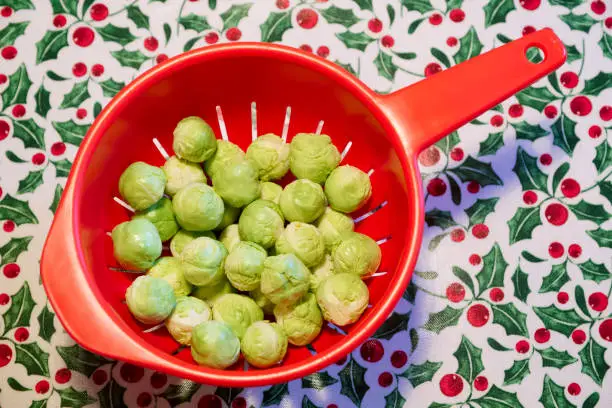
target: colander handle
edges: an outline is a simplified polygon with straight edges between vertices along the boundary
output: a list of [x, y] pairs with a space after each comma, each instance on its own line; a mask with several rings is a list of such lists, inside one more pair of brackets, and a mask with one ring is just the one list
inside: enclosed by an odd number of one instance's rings
[[[561, 41], [551, 29], [547, 28], [533, 33], [438, 73], [419, 82], [390, 94], [380, 96], [381, 105], [395, 125], [403, 139], [406, 148], [410, 153], [417, 154], [424, 149], [494, 106], [553, 71], [566, 61], [566, 51]], [[526, 56], [526, 51], [532, 47], [538, 47], [545, 57], [540, 63], [531, 63]]]

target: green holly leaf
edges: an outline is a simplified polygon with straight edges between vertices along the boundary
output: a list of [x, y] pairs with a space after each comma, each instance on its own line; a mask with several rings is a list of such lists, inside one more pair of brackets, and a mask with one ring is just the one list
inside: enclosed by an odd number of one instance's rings
[[65, 122], [52, 122], [52, 125], [59, 135], [62, 141], [76, 146], [78, 147], [82, 141], [85, 136], [88, 129], [89, 129], [89, 125], [80, 125], [76, 124], [73, 120], [69, 120]]
[[534, 141], [548, 134], [548, 132], [539, 125], [531, 125], [525, 121], [513, 124], [516, 132], [516, 138], [518, 139]]
[[320, 408], [317, 406], [305, 395], [302, 400], [302, 403], [301, 408]]
[[356, 72], [350, 64], [344, 64], [339, 61], [334, 61], [335, 63], [343, 68], [353, 75], [358, 76], [357, 72]]
[[548, 329], [556, 331], [569, 337], [575, 328], [582, 324], [589, 322], [579, 315], [572, 309], [566, 310], [562, 310], [557, 308], [553, 305], [545, 307], [534, 307], [533, 309], [536, 314]]
[[516, 162], [513, 171], [517, 174], [523, 190], [539, 190], [547, 193], [547, 175], [540, 170], [537, 165], [537, 158], [529, 155], [520, 145], [517, 150]]
[[51, 5], [53, 10], [53, 14], [68, 14], [72, 15], [76, 17], [77, 15], [77, 11], [78, 1], [74, 0], [51, 0]]
[[124, 86], [125, 88], [125, 83], [121, 82], [114, 81], [113, 79], [108, 79], [108, 80], [101, 82], [99, 82], [99, 84], [102, 89], [103, 95], [107, 97], [114, 97]]
[[401, 4], [406, 7], [408, 11], [417, 11], [422, 14], [426, 13], [430, 11], [435, 10], [434, 9], [429, 0], [401, 0]]
[[403, 332], [407, 330], [410, 316], [410, 312], [403, 314], [393, 312], [393, 314], [388, 318], [385, 321], [380, 327], [372, 336], [374, 338], [390, 340], [395, 334], [399, 332]]
[[552, 190], [553, 194], [555, 193], [559, 184], [565, 176], [569, 170], [570, 166], [568, 162], [564, 163], [555, 170], [552, 181]]
[[486, 140], [480, 143], [479, 154], [481, 156], [491, 155], [496, 154], [499, 149], [504, 146], [503, 132], [499, 132], [495, 133], [490, 133]]
[[525, 337], [528, 337], [528, 331], [526, 323], [527, 315], [519, 310], [511, 303], [505, 304], [492, 304], [491, 308], [493, 312], [493, 323], [500, 324], [505, 330], [507, 335], [517, 335]]
[[8, 77], [8, 85], [2, 94], [2, 101], [5, 108], [15, 104], [26, 104], [28, 92], [32, 84], [28, 75], [25, 64], [21, 64], [15, 72]]
[[42, 38], [36, 44], [37, 51], [36, 60], [37, 65], [48, 60], [57, 59], [58, 55], [61, 50], [69, 45], [68, 40], [68, 29], [63, 30], [53, 31], [47, 31]]
[[393, 23], [395, 20], [395, 10], [393, 6], [389, 5], [387, 5], [387, 13], [389, 17], [390, 23], [390, 25], [393, 25]]
[[590, 79], [585, 80], [585, 85], [582, 91], [583, 94], [596, 96], [599, 95], [602, 90], [612, 87], [612, 73], [599, 72], [596, 76]]
[[6, 151], [6, 153], [5, 154], [8, 160], [14, 163], [26, 163], [27, 161], [22, 159], [13, 152], [11, 151]]
[[505, 408], [503, 407], [511, 408], [522, 407], [521, 403], [518, 399], [517, 394], [515, 393], [508, 392], [499, 388], [495, 385], [492, 385], [491, 389], [483, 396], [479, 398], [470, 401], [475, 402], [482, 408]]
[[610, 367], [605, 360], [604, 355], [606, 348], [601, 346], [592, 338], [590, 338], [586, 345], [578, 354], [582, 364], [581, 372], [591, 377], [595, 383], [601, 386], [604, 378], [607, 372]]
[[449, 11], [456, 8], [461, 8], [462, 4], [463, 4], [463, 0], [446, 0], [446, 10]]
[[567, 58], [566, 63], [570, 63], [576, 60], [582, 59], [582, 55], [575, 46], [571, 45], [565, 45]]
[[139, 51], [128, 51], [123, 49], [118, 51], [112, 51], [111, 54], [122, 66], [134, 68], [139, 69], [143, 63], [149, 59], [146, 55]]
[[358, 364], [353, 358], [350, 358], [349, 362], [339, 373], [338, 372], [341, 384], [341, 388], [340, 393], [350, 399], [355, 405], [359, 406], [364, 396], [369, 389], [370, 388], [365, 381], [365, 377], [366, 369]]
[[88, 90], [88, 81], [82, 81], [75, 84], [71, 90], [71, 91], [64, 95], [63, 101], [60, 106], [61, 109], [78, 107], [86, 100], [90, 97]]
[[581, 311], [585, 316], [590, 317], [589, 309], [587, 308], [585, 296], [583, 288], [580, 286], [576, 286], [575, 289], [575, 297], [576, 303]]
[[411, 344], [411, 353], [414, 353], [418, 345], [419, 341], [419, 337], [418, 332], [415, 328], [411, 328], [409, 331], [409, 335]]
[[50, 92], [46, 90], [42, 83], [35, 95], [36, 106], [35, 110], [40, 116], [45, 117], [51, 108], [50, 103]]
[[231, 6], [229, 10], [225, 12], [220, 15], [224, 23], [223, 27], [223, 31], [224, 31], [232, 27], [236, 27], [240, 22], [240, 21], [247, 16], [252, 4], [240, 4]]
[[456, 373], [463, 377], [470, 385], [474, 380], [484, 369], [481, 356], [483, 350], [475, 346], [463, 335], [458, 348], [453, 354], [457, 360], [458, 366]]
[[325, 388], [338, 382], [337, 378], [331, 377], [325, 370], [320, 372], [314, 373], [302, 378], [301, 383], [303, 388], [311, 388], [317, 390], [321, 390]]
[[422, 364], [410, 364], [408, 368], [404, 372], [398, 375], [408, 380], [414, 388], [424, 383], [430, 382], [443, 363], [441, 362], [436, 362], [426, 361]]
[[[98, 400], [101, 407], [116, 408], [122, 408], [127, 407], [124, 401], [124, 396], [126, 389], [118, 384], [118, 382], [112, 380], [107, 383], [105, 387], [97, 393]], [[167, 392], [174, 386], [170, 385], [166, 391], [161, 395], [165, 397]], [[166, 398], [172, 407], [173, 405], [171, 401]]]
[[[0, 219], [5, 220], [11, 220], [18, 226], [24, 224], [38, 224], [38, 220], [36, 216], [31, 210], [28, 202], [19, 200], [14, 198], [7, 193], [4, 198], [0, 202]], [[3, 256], [3, 258], [3, 264], [5, 261]], [[1, 249], [0, 254], [2, 254]]]
[[610, 219], [610, 215], [601, 204], [592, 204], [582, 200], [577, 204], [568, 206], [576, 216], [579, 220], [586, 220], [595, 222], [598, 226]]
[[72, 164], [71, 162], [66, 159], [62, 159], [64, 160], [56, 161], [52, 161], [52, 163], [55, 167], [56, 172], [56, 176], [57, 178], [62, 177], [68, 177]]
[[68, 78], [61, 76], [53, 71], [50, 70], [46, 72], [46, 75], [51, 79], [55, 81], [64, 81], [68, 79]]
[[567, 261], [560, 264], [553, 265], [549, 274], [543, 278], [542, 284], [539, 293], [556, 292], [560, 290], [562, 286], [570, 280], [567, 271]]
[[484, 6], [485, 18], [485, 28], [495, 24], [500, 23], [506, 22], [506, 17], [509, 12], [516, 9], [513, 0], [494, 0], [489, 2]]
[[455, 266], [453, 266], [452, 270], [453, 274], [463, 282], [470, 290], [473, 295], [475, 292], [473, 281], [470, 275], [464, 270], [459, 267]]
[[518, 208], [512, 218], [507, 223], [509, 227], [509, 243], [513, 244], [522, 240], [531, 238], [533, 230], [538, 226], [542, 224], [539, 213], [540, 211], [539, 207], [535, 206], [536, 207], [522, 208]]
[[572, 9], [576, 7], [581, 4], [582, 4], [582, 0], [549, 0], [550, 5], [557, 5]]
[[518, 101], [523, 105], [531, 107], [541, 112], [547, 104], [559, 98], [553, 94], [545, 87], [529, 87], [516, 94]]
[[[261, 33], [261, 41], [266, 42], [280, 42], [285, 32], [292, 27], [291, 17], [291, 13], [287, 12], [278, 12], [280, 13], [271, 12], [265, 22], [260, 25]], [[336, 35], [340, 38], [338, 34]]]
[[560, 88], [557, 77], [555, 71], [547, 76], [547, 78], [549, 81], [554, 90], [558, 92], [559, 94], [563, 94], [563, 93]]
[[599, 401], [600, 397], [599, 393], [595, 392], [594, 392], [586, 399], [582, 406], [582, 408], [595, 408], [597, 404]]
[[480, 296], [484, 291], [493, 287], [504, 287], [504, 277], [506, 269], [508, 265], [503, 256], [500, 246], [496, 243], [487, 254], [482, 257], [483, 267], [481, 271], [475, 276], [479, 284], [479, 291], [478, 295]]
[[171, 36], [172, 32], [171, 26], [167, 23], [164, 23], [163, 29], [164, 27], [165, 43], [167, 44]]
[[574, 408], [577, 407], [573, 404], [565, 397], [564, 388], [555, 383], [547, 374], [545, 374], [543, 388], [541, 396], [539, 400], [543, 405], [545, 407], [555, 407]]
[[474, 225], [483, 223], [488, 215], [494, 211], [499, 198], [495, 197], [494, 198], [484, 199], [479, 199], [470, 207], [465, 210], [465, 211], [469, 218], [469, 223], [468, 228]]
[[612, 232], [606, 230], [599, 228], [595, 230], [586, 231], [589, 236], [594, 240], [595, 240], [600, 247], [605, 247], [612, 248]]
[[15, 363], [20, 364], [24, 366], [28, 375], [38, 375], [48, 377], [50, 376], [48, 364], [49, 354], [43, 351], [37, 343], [33, 342], [34, 343], [14, 343], [15, 350], [16, 352]]
[[537, 257], [529, 252], [527, 251], [522, 251], [521, 254], [527, 261], [534, 263], [539, 263], [544, 261], [544, 259]]
[[462, 182], [477, 181], [481, 186], [494, 185], [503, 185], [503, 181], [499, 177], [494, 171], [490, 163], [482, 162], [469, 155], [466, 160], [459, 166], [448, 170], [460, 178]]
[[557, 350], [552, 347], [547, 348], [542, 350], [538, 350], [542, 358], [543, 367], [553, 367], [561, 369], [562, 368], [577, 361], [578, 360], [565, 351], [561, 351]]
[[[421, 23], [425, 20], [425, 18], [421, 18], [414, 21], [409, 25], [408, 30], [408, 34], [413, 34]], [[404, 0], [407, 1], [409, 0]]]
[[581, 271], [584, 279], [594, 281], [598, 283], [608, 279], [612, 276], [612, 274], [604, 264], [597, 264], [591, 260], [587, 260], [586, 262], [576, 265]]
[[336, 37], [345, 44], [346, 47], [352, 49], [357, 49], [364, 52], [367, 46], [375, 40], [373, 38], [362, 32], [360, 33], [354, 33], [346, 31], [341, 33], [336, 34]]
[[393, 64], [391, 55], [384, 53], [381, 49], [374, 61], [374, 63], [377, 68], [379, 75], [389, 80], [393, 82], [397, 67]]
[[455, 63], [457, 64], [468, 60], [480, 54], [483, 47], [483, 45], [480, 41], [476, 30], [472, 25], [464, 37], [459, 40], [459, 48], [457, 52], [454, 56]]
[[191, 13], [186, 16], [180, 17], [178, 21], [180, 25], [182, 25], [185, 29], [189, 29], [197, 31], [198, 33], [211, 28], [206, 18], [206, 17], [194, 14], [195, 13]]
[[596, 147], [596, 154], [594, 160], [593, 158], [593, 163], [596, 169], [599, 174], [606, 170], [612, 163], [612, 148], [607, 141], [604, 140], [601, 144]]
[[457, 309], [447, 306], [444, 309], [438, 312], [430, 313], [427, 322], [423, 326], [424, 329], [434, 332], [438, 334], [445, 328], [451, 326], [455, 326], [463, 312], [463, 309]]
[[430, 51], [432, 55], [433, 56], [442, 63], [445, 67], [450, 68], [451, 64], [448, 58], [444, 52], [436, 48], [431, 48]]
[[552, 124], [551, 129], [553, 136], [553, 144], [559, 147], [567, 153], [571, 157], [573, 153], [573, 150], [579, 140], [575, 133], [576, 122], [573, 121], [567, 116], [563, 114]]
[[49, 208], [54, 215], [56, 211], [63, 192], [63, 188], [62, 186], [58, 184], [55, 189], [53, 201]]
[[26, 29], [30, 22], [19, 22], [17, 23], [9, 23], [7, 26], [0, 30], [0, 48], [3, 48], [7, 46], [13, 45], [15, 40], [22, 35], [23, 35]]
[[289, 392], [287, 383], [279, 384], [274, 385], [263, 393], [263, 398], [262, 407], [265, 407], [280, 404], [282, 400]]
[[0, 0], [0, 6], [9, 6], [15, 11], [27, 9], [34, 9], [34, 7], [30, 0]]
[[417, 289], [415, 285], [410, 282], [407, 287], [402, 296], [402, 297], [410, 303], [414, 304], [414, 301], [416, 297]]
[[36, 190], [43, 182], [43, 176], [44, 170], [40, 170], [34, 171], [29, 172], [27, 176], [19, 182], [17, 194], [23, 194], [32, 192]]
[[348, 28], [360, 21], [360, 20], [354, 13], [351, 9], [345, 9], [337, 7], [333, 5], [330, 7], [325, 9], [319, 10], [321, 14], [329, 24], [340, 24]]
[[56, 330], [54, 324], [54, 313], [50, 310], [48, 306], [45, 306], [39, 315], [37, 319], [39, 323], [39, 336], [49, 343], [52, 336]]
[[11, 377], [7, 378], [7, 383], [11, 389], [12, 389], [19, 392], [30, 391], [31, 389], [24, 386], [15, 379]]
[[527, 298], [531, 291], [528, 284], [528, 275], [520, 269], [520, 266], [518, 266], [514, 273], [512, 277], [512, 282], [514, 286], [514, 296], [525, 303], [527, 302]]
[[102, 105], [98, 102], [97, 101], [94, 105], [93, 110], [93, 114], [94, 118], [98, 116], [102, 110]]
[[446, 229], [451, 227], [457, 225], [457, 224], [452, 217], [450, 211], [442, 211], [438, 209], [434, 209], [427, 212], [425, 216], [425, 221], [429, 227], [437, 226], [443, 229]]
[[45, 149], [44, 129], [39, 126], [33, 119], [27, 119], [13, 122], [14, 136], [21, 140], [26, 148], [35, 148], [43, 150]]
[[87, 11], [96, 0], [85, 0], [81, 8], [81, 16], [85, 17], [85, 14]]
[[243, 388], [235, 388], [217, 387], [215, 394], [227, 403], [228, 407], [231, 406], [232, 401], [243, 391]]
[[588, 33], [591, 27], [597, 23], [598, 21], [594, 19], [590, 16], [586, 14], [577, 15], [573, 13], [564, 15], [560, 15], [559, 18], [567, 24], [570, 28], [574, 30], [578, 30], [583, 32]]
[[48, 400], [44, 399], [46, 400], [38, 400], [32, 401], [32, 403], [29, 408], [47, 408], [47, 406]]
[[492, 338], [488, 338], [487, 341], [488, 345], [493, 349], [497, 351], [510, 351], [511, 349], [502, 345], [496, 340]]
[[137, 6], [132, 4], [126, 8], [127, 12], [128, 18], [133, 21], [138, 28], [142, 28], [149, 29], [149, 17], [143, 13], [141, 9]]
[[399, 391], [399, 387], [396, 387], [391, 393], [386, 396], [385, 397], [385, 408], [402, 408], [406, 402], [406, 401], [400, 393]]
[[60, 355], [68, 369], [78, 372], [88, 377], [102, 365], [111, 362], [103, 357], [92, 353], [75, 344], [75, 345], [63, 347], [59, 346], [56, 347], [57, 353]]
[[96, 399], [92, 399], [88, 394], [87, 391], [77, 391], [72, 387], [62, 389], [58, 389], [56, 390], [60, 396], [61, 400], [61, 407], [81, 408], [85, 406], [96, 402]]
[[190, 50], [194, 47], [195, 43], [199, 41], [202, 38], [198, 37], [195, 37], [186, 42], [183, 48], [184, 53], [185, 52]]
[[[30, 325], [30, 319], [33, 309], [36, 304], [31, 295], [29, 284], [25, 281], [24, 284], [18, 292], [11, 297], [11, 305], [2, 317], [4, 321], [4, 334], [17, 327], [26, 327]], [[4, 261], [5, 254], [2, 247], [0, 251], [3, 260], [2, 263], [5, 264], [10, 263]], [[27, 246], [33, 237], [28, 237]]]
[[600, 181], [599, 186], [600, 194], [603, 196], [612, 204], [612, 181]]
[[[3, 266], [7, 264], [16, 262], [19, 255], [28, 249], [29, 244], [33, 237], [29, 236], [28, 237], [12, 238], [11, 237], [10, 241], [1, 247], [0, 248], [0, 266]], [[0, 212], [0, 219], [3, 219], [2, 212]]]
[[355, 3], [363, 10], [368, 10], [373, 11], [373, 0], [354, 0], [354, 4]]
[[131, 34], [129, 28], [121, 27], [116, 26], [110, 23], [105, 26], [101, 28], [97, 28], [98, 32], [105, 41], [115, 42], [125, 46], [135, 40], [137, 38]]
[[451, 151], [453, 147], [460, 143], [460, 139], [456, 130], [450, 134], [436, 143], [435, 145], [445, 154], [447, 154]]
[[598, 43], [598, 44], [602, 50], [604, 56], [609, 59], [612, 59], [612, 35], [610, 35], [604, 32], [601, 39]]
[[515, 361], [510, 368], [504, 371], [504, 380], [503, 385], [505, 386], [515, 384], [520, 384], [530, 373], [529, 362], [529, 358], [524, 359]]

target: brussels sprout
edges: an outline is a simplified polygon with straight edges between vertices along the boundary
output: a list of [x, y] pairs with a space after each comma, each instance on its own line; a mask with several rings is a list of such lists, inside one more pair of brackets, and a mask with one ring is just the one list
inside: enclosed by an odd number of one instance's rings
[[234, 293], [235, 291], [233, 287], [224, 275], [221, 280], [217, 283], [211, 285], [201, 286], [196, 286], [194, 291], [192, 295], [206, 302], [211, 305], [221, 296], [228, 293]]
[[344, 214], [327, 207], [323, 215], [317, 219], [315, 224], [321, 233], [325, 243], [326, 250], [330, 253], [336, 248], [341, 241], [341, 238], [343, 234], [351, 232], [354, 230], [354, 224], [353, 219]]
[[121, 223], [114, 227], [111, 234], [113, 243], [114, 256], [121, 266], [130, 269], [144, 270], [150, 268], [158, 257], [161, 255], [162, 247], [162, 243], [158, 232], [153, 223], [145, 219], [134, 219], [134, 220]]
[[153, 205], [162, 198], [167, 180], [163, 170], [157, 167], [149, 165], [143, 162], [134, 162], [121, 175], [119, 181], [119, 190], [121, 195], [127, 202], [132, 207], [136, 210], [144, 210]]
[[145, 210], [140, 212], [133, 216], [133, 219], [146, 219], [152, 222], [156, 228], [162, 241], [166, 241], [173, 237], [178, 232], [179, 228], [173, 212], [172, 201], [164, 197], [162, 199], [152, 206]]
[[145, 275], [137, 277], [127, 289], [125, 297], [128, 308], [134, 317], [139, 321], [145, 324], [156, 324], [165, 320], [172, 312], [176, 304], [176, 299], [173, 288], [169, 283], [162, 279]]
[[286, 354], [288, 344], [287, 337], [278, 324], [265, 321], [260, 321], [252, 324], [246, 331], [241, 341], [241, 349], [244, 356], [248, 363], [259, 368], [266, 368], [272, 366], [281, 362]]
[[201, 118], [195, 116], [191, 116], [183, 119], [179, 122], [174, 130], [173, 150], [179, 158], [192, 162], [200, 163], [213, 156], [217, 148], [217, 141], [214, 133], [211, 127]]
[[382, 255], [379, 247], [373, 239], [365, 235], [354, 232], [343, 235], [341, 243], [338, 245], [332, 254], [332, 258], [336, 273], [352, 273], [364, 278], [374, 273], [380, 265]]
[[246, 158], [253, 165], [262, 181], [274, 180], [282, 178], [289, 171], [289, 157], [290, 149], [289, 145], [278, 136], [270, 133], [261, 136], [251, 143], [246, 152]]
[[220, 281], [223, 277], [224, 262], [227, 255], [227, 251], [223, 245], [218, 241], [205, 237], [201, 237], [194, 240], [184, 247], [180, 257], [183, 267], [183, 272], [186, 279], [191, 283], [198, 286], [208, 285], [212, 285]]
[[253, 242], [267, 249], [273, 246], [284, 229], [284, 220], [281, 211], [277, 205], [269, 201], [263, 200], [256, 200], [244, 209], [239, 219], [239, 231], [241, 240]]
[[317, 228], [312, 225], [300, 222], [292, 222], [286, 228], [276, 242], [275, 246], [277, 254], [282, 254], [293, 253], [303, 262], [306, 267], [311, 268], [317, 266], [324, 260], [325, 254], [325, 247], [323, 237]]
[[315, 221], [318, 217], [322, 215], [327, 205], [327, 201], [323, 190], [320, 185], [308, 180], [297, 180], [287, 185], [281, 194], [280, 199], [280, 207], [283, 215], [289, 222], [298, 221], [308, 223]]
[[237, 221], [241, 211], [239, 208], [233, 207], [226, 203], [224, 203], [224, 212], [223, 217], [221, 222], [215, 229], [216, 231], [220, 231], [224, 229], [230, 225], [235, 223]]
[[303, 346], [311, 343], [320, 333], [323, 321], [321, 312], [315, 297], [312, 293], [308, 293], [296, 303], [291, 305], [279, 305], [274, 308], [274, 315], [278, 323], [287, 335], [289, 343], [298, 346]]
[[223, 201], [211, 187], [202, 183], [192, 183], [177, 192], [173, 199], [173, 209], [177, 220], [181, 227], [189, 231], [207, 231], [215, 228], [222, 222], [224, 211], [224, 205]]
[[246, 241], [242, 241], [235, 245], [233, 249], [226, 258], [225, 265], [225, 274], [233, 286], [240, 291], [244, 291], [253, 290], [259, 287], [264, 260], [267, 256], [267, 252], [260, 245]]
[[259, 287], [249, 292], [249, 295], [255, 302], [263, 311], [267, 315], [272, 315], [275, 304], [270, 301], [261, 291]]
[[192, 183], [206, 183], [206, 177], [203, 170], [199, 164], [180, 159], [175, 156], [171, 156], [165, 163], [162, 168], [167, 178], [165, 189], [166, 194], [173, 196], [181, 189]]
[[330, 276], [334, 274], [333, 262], [330, 255], [326, 255], [323, 263], [322, 263], [313, 270], [312, 271], [311, 276], [310, 287], [311, 291], [316, 292], [321, 283]]
[[332, 143], [331, 139], [328, 135], [323, 135], [300, 133], [293, 138], [290, 145], [290, 168], [292, 173], [299, 179], [308, 179], [316, 183], [323, 184], [331, 171], [337, 167], [341, 159], [341, 157], [336, 147]]
[[350, 273], [339, 273], [331, 276], [322, 282], [317, 290], [316, 295], [317, 301], [326, 320], [334, 324], [341, 326], [347, 325], [356, 322], [367, 307], [369, 299], [369, 292], [367, 287], [358, 275]]
[[175, 234], [170, 243], [170, 249], [173, 256], [179, 257], [184, 247], [188, 244], [195, 239], [199, 237], [207, 237], [213, 239], [217, 239], [212, 231], [202, 231], [196, 232], [192, 231], [188, 231], [181, 229]]
[[213, 156], [205, 162], [204, 167], [206, 172], [211, 178], [219, 171], [232, 164], [245, 160], [245, 154], [240, 147], [228, 141], [218, 140], [217, 145], [217, 150]]
[[231, 252], [236, 244], [241, 241], [240, 237], [239, 228], [238, 224], [233, 224], [226, 227], [220, 234], [219, 239], [226, 248], [227, 250]]
[[345, 213], [349, 213], [355, 211], [363, 206], [371, 196], [372, 192], [371, 183], [368, 174], [353, 166], [345, 165], [339, 167], [332, 171], [325, 183], [325, 193], [331, 207], [335, 210]]
[[187, 345], [191, 344], [192, 334], [194, 327], [204, 322], [211, 320], [211, 311], [209, 306], [203, 301], [194, 297], [183, 297], [178, 299], [175, 309], [172, 313], [166, 320], [165, 324], [168, 331], [175, 340], [181, 344]]
[[236, 207], [243, 207], [255, 200], [260, 196], [260, 183], [257, 177], [257, 173], [251, 164], [247, 161], [243, 161], [231, 164], [222, 168], [222, 170], [215, 173], [212, 177], [213, 186], [216, 192], [230, 205]]
[[263, 320], [263, 312], [252, 299], [244, 295], [232, 294], [226, 294], [216, 299], [212, 306], [213, 316], [214, 320], [226, 323], [241, 340], [247, 328], [254, 322]]
[[215, 321], [207, 321], [196, 325], [192, 332], [191, 349], [193, 359], [199, 364], [213, 368], [222, 369], [226, 368], [232, 365], [237, 361], [240, 354], [240, 341], [229, 326], [223, 322]]
[[262, 272], [260, 287], [262, 293], [271, 301], [276, 304], [289, 304], [294, 303], [298, 300], [308, 291], [310, 283], [310, 272], [302, 262], [292, 253], [268, 257], [264, 262], [264, 268]]
[[177, 298], [186, 296], [192, 291], [192, 285], [186, 280], [184, 276], [181, 262], [178, 258], [170, 257], [161, 257], [155, 264], [146, 274], [150, 276], [163, 279], [171, 285]]
[[261, 194], [260, 199], [270, 201], [278, 205], [280, 201], [280, 196], [283, 190], [281, 186], [275, 183], [271, 182], [262, 182], [261, 185]]

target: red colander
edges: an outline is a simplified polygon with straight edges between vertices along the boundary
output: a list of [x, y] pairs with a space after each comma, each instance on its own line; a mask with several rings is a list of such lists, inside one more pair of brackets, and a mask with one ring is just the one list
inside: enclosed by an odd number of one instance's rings
[[[559, 38], [548, 28], [531, 34], [388, 95], [378, 95], [339, 66], [302, 51], [278, 45], [257, 43], [211, 46], [182, 54], [148, 71], [124, 88], [104, 109], [90, 129], [79, 150], [43, 251], [40, 271], [50, 302], [68, 333], [83, 347], [96, 353], [199, 382], [224, 386], [258, 386], [289, 381], [315, 372], [342, 358], [366, 340], [388, 318], [409, 282], [419, 252], [424, 218], [424, 203], [416, 157], [421, 150], [560, 66], [565, 60], [565, 50]], [[136, 275], [115, 270], [111, 239], [106, 235], [116, 224], [128, 220], [131, 213], [116, 203], [119, 176], [130, 163], [141, 160], [157, 166], [165, 162], [153, 139], [169, 150], [174, 126], [183, 116], [198, 115], [212, 125], [216, 133], [246, 149], [254, 135], [267, 133], [286, 134], [321, 131], [331, 136], [338, 149], [344, 152], [343, 162], [371, 172], [373, 195], [366, 207], [355, 214], [356, 230], [379, 240], [384, 255], [379, 273], [368, 281], [371, 306], [356, 324], [338, 330], [325, 325], [321, 334], [309, 347], [290, 347], [283, 364], [267, 369], [248, 367], [240, 361], [227, 371], [198, 366], [191, 357], [189, 348], [181, 350], [164, 328], [150, 332], [132, 318], [124, 302], [124, 292]], [[541, 63], [530, 63], [525, 54], [529, 47], [537, 47], [544, 54]], [[220, 112], [226, 123], [218, 120]]]

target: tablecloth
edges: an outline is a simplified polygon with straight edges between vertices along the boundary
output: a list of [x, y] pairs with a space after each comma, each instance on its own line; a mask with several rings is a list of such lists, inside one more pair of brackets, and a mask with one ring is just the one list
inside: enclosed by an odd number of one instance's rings
[[[608, 305], [612, 286], [612, 22], [610, 2], [570, 0], [260, 0], [256, 1], [176, 0], [0, 0], [0, 271], [0, 406], [5, 408], [86, 407], [356, 407], [612, 407], [612, 306]], [[286, 384], [248, 389], [231, 389], [200, 385], [91, 354], [73, 343], [54, 316], [39, 278], [39, 260], [43, 243], [76, 152], [87, 129], [106, 102], [137, 75], [179, 53], [209, 44], [248, 40], [285, 43], [336, 62], [380, 93], [391, 92], [543, 27], [552, 27], [567, 47], [567, 62], [556, 72], [500, 104], [422, 153], [419, 158], [426, 194], [426, 228], [414, 278], [398, 306], [376, 334], [353, 353], [319, 373]], [[462, 100], [441, 100], [434, 108], [441, 112]], [[537, 53], [527, 56], [537, 62]]]

